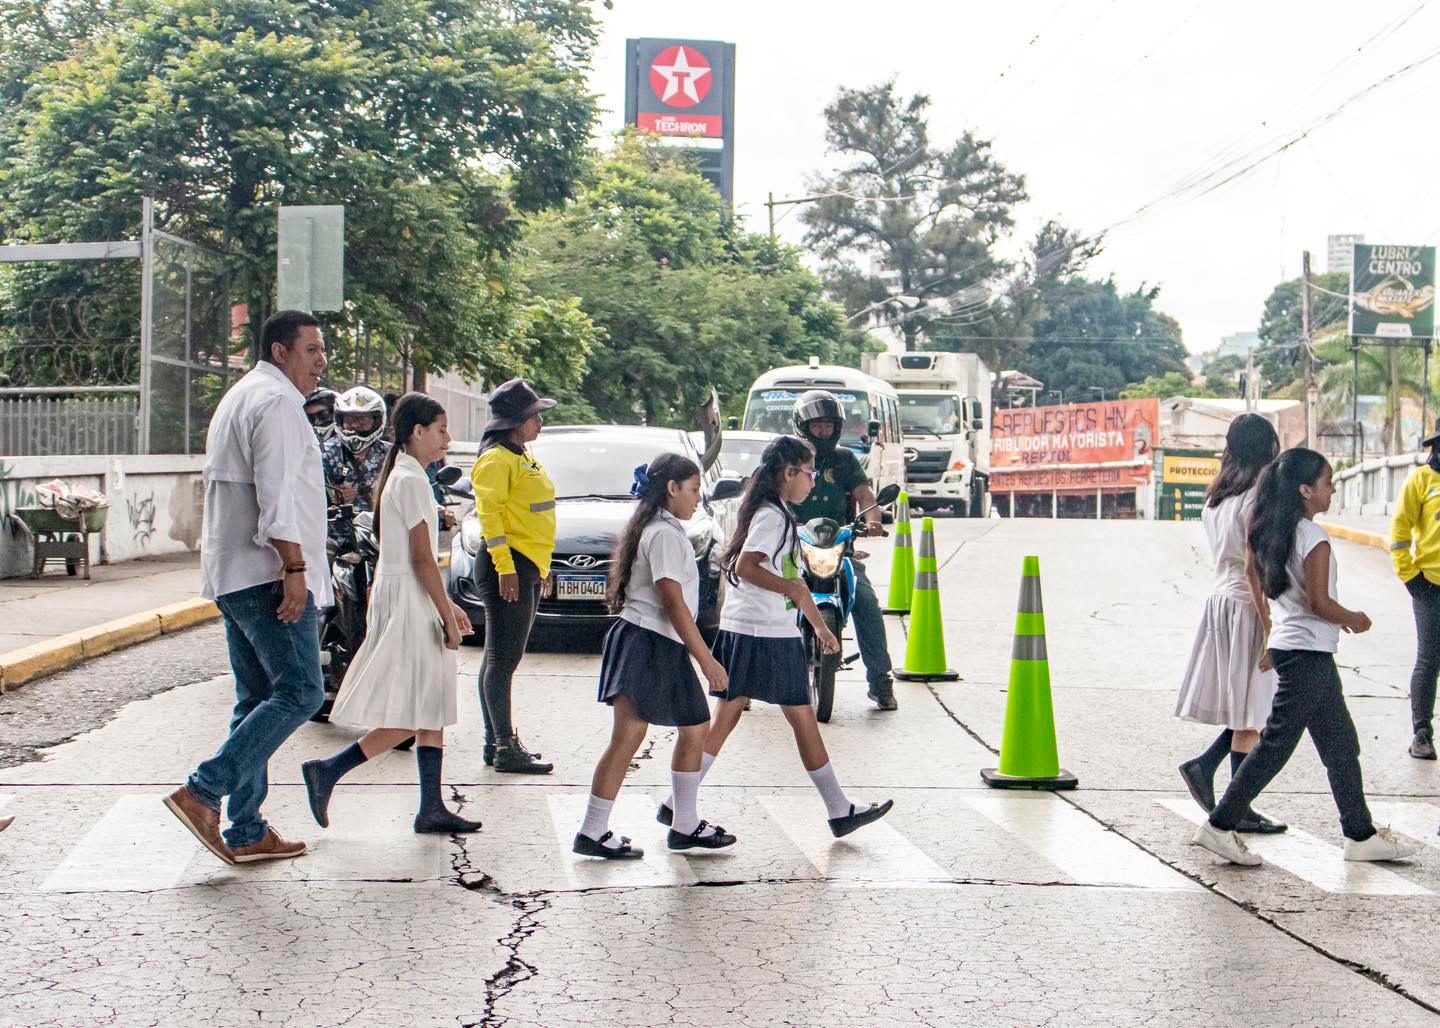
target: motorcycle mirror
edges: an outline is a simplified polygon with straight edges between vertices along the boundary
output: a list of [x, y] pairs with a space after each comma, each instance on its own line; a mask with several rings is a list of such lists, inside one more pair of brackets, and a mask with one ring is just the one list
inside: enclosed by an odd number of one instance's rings
[[875, 506], [882, 507], [888, 506], [896, 501], [901, 490], [897, 484], [892, 483], [881, 489], [877, 496], [877, 501]]
[[733, 499], [742, 495], [744, 488], [743, 480], [735, 478], [726, 477], [720, 479], [715, 485], [710, 495], [710, 501], [715, 502]]
[[453, 485], [463, 477], [463, 472], [459, 467], [451, 466], [446, 466], [438, 471], [436, 475], [436, 482], [444, 486], [449, 486]]

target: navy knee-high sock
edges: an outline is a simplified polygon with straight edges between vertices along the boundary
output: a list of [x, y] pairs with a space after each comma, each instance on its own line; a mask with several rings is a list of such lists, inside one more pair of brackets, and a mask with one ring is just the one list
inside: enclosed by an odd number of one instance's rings
[[1213, 777], [1227, 754], [1231, 753], [1231, 745], [1233, 737], [1233, 731], [1227, 728], [1223, 730], [1206, 750], [1194, 759], [1204, 770], [1209, 777]]

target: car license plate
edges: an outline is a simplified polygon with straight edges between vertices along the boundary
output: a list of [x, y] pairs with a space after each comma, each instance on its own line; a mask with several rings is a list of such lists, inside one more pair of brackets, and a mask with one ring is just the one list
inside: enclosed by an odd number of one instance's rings
[[583, 576], [557, 575], [556, 580], [556, 596], [559, 601], [604, 601], [607, 591], [607, 579], [603, 576]]

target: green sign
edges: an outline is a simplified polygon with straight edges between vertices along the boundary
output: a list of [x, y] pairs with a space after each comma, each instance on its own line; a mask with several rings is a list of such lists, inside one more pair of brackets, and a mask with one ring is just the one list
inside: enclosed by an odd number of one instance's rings
[[1199, 520], [1204, 508], [1206, 493], [1212, 480], [1219, 472], [1221, 459], [1213, 450], [1164, 449], [1157, 454], [1157, 519], [1164, 521]]
[[1426, 339], [1435, 337], [1436, 248], [1429, 246], [1400, 246], [1356, 244], [1353, 249], [1350, 301], [1350, 335], [1355, 336]]

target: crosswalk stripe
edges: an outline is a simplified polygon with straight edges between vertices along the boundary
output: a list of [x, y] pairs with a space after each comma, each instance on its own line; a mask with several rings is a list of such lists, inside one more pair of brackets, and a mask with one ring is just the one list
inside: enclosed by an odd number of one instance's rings
[[156, 795], [121, 796], [63, 859], [40, 886], [41, 891], [79, 892], [84, 891], [150, 891], [174, 887], [179, 882], [192, 860], [203, 850], [200, 844], [178, 824]]
[[1440, 825], [1440, 808], [1428, 803], [1411, 801], [1381, 801], [1369, 803], [1372, 816], [1378, 825], [1387, 825], [1400, 833], [1427, 846], [1440, 848], [1440, 836], [1436, 833]]
[[9, 794], [0, 794], [0, 811], [3, 811], [12, 801], [14, 797]]
[[611, 813], [610, 826], [617, 836], [629, 836], [633, 844], [645, 850], [644, 859], [612, 861], [575, 855], [572, 849], [573, 840], [584, 818], [588, 797], [582, 793], [548, 794], [548, 801], [562, 866], [572, 888], [622, 886], [695, 885], [698, 881], [683, 853], [670, 852], [665, 844], [669, 830], [654, 819], [658, 803], [647, 793], [622, 790]]
[[[297, 824], [293, 836], [307, 840], [311, 848], [304, 859], [263, 864], [255, 870], [295, 880], [326, 880], [340, 878], [372, 880], [430, 880], [448, 875], [451, 865], [451, 848], [446, 837], [414, 833], [413, 824], [419, 798], [413, 789], [388, 790], [372, 787], [346, 787], [342, 784], [335, 792], [329, 808], [330, 828], [319, 829], [306, 812], [303, 827]], [[465, 816], [486, 820], [473, 804], [460, 812]], [[222, 872], [234, 870], [214, 861], [213, 870]]]
[[[1261, 836], [1253, 834], [1245, 835], [1246, 845], [1265, 860], [1301, 878], [1322, 891], [1341, 894], [1376, 895], [1431, 895], [1430, 890], [1378, 865], [1344, 861], [1342, 849], [1302, 830], [1292, 827], [1283, 834]], [[1159, 799], [1156, 803], [1198, 826], [1206, 817], [1190, 800]]]
[[763, 795], [757, 798], [772, 820], [801, 851], [820, 875], [843, 887], [939, 887], [951, 882], [954, 876], [932, 860], [885, 820], [875, 822], [842, 839], [837, 839], [830, 833], [823, 804], [813, 795], [797, 796]]
[[988, 820], [1051, 863], [1079, 884], [1173, 891], [1196, 890], [1199, 886], [1075, 807], [1048, 793], [965, 797], [964, 801]]

